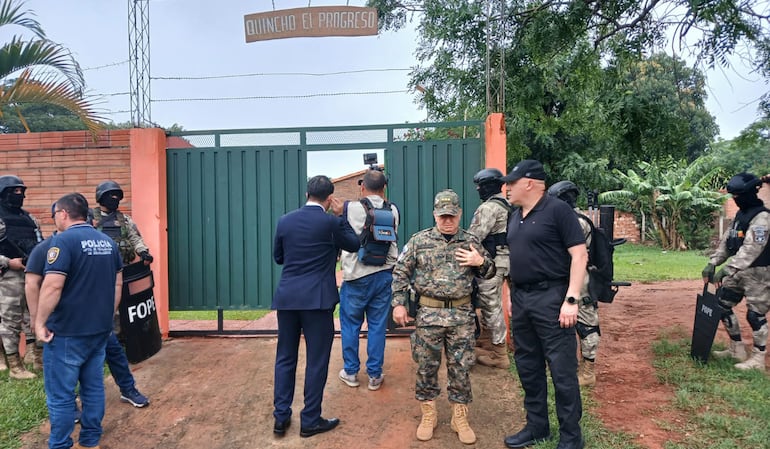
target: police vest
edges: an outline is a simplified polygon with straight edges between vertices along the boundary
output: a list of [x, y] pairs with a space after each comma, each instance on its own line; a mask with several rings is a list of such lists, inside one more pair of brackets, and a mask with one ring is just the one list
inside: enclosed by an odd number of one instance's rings
[[507, 247], [507, 225], [513, 210], [512, 206], [503, 198], [492, 196], [487, 201], [497, 202], [499, 204], [505, 209], [507, 213], [506, 226], [502, 232], [487, 235], [487, 236], [481, 243], [492, 259], [494, 259], [497, 255], [497, 247]]
[[6, 228], [4, 241], [0, 246], [0, 254], [10, 258], [22, 258], [27, 257], [37, 243], [42, 242], [42, 235], [38, 227], [35, 222], [28, 213], [24, 209], [12, 210], [0, 205], [0, 217], [4, 222]]
[[[741, 210], [737, 213], [734, 221], [727, 238], [726, 243], [726, 247], [730, 255], [735, 255], [744, 242], [746, 232], [747, 232], [751, 222], [759, 213], [764, 212], [770, 213], [770, 211], [763, 206], [759, 206], [745, 211]], [[770, 265], [770, 245], [766, 244], [763, 251], [749, 267], [761, 267]], [[765, 235], [765, 240], [769, 237]]]
[[95, 228], [110, 237], [118, 246], [124, 264], [128, 264], [132, 262], [136, 255], [135, 250], [129, 239], [130, 231], [128, 222], [124, 214], [118, 211], [114, 211], [106, 215], [103, 215], [101, 209], [97, 207], [93, 209], [94, 217], [99, 217], [97, 222]]

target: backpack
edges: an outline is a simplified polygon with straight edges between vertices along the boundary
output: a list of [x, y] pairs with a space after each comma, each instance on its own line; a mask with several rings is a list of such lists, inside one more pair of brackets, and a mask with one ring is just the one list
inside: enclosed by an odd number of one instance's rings
[[588, 274], [589, 278], [588, 289], [588, 294], [593, 300], [606, 303], [612, 303], [618, 291], [617, 287], [613, 285], [614, 267], [613, 255], [615, 244], [625, 243], [625, 239], [618, 243], [612, 242], [605, 233], [604, 229], [596, 228], [590, 219], [586, 215], [578, 214], [579, 218], [584, 220], [590, 225], [591, 231], [591, 242], [588, 249]]
[[[361, 246], [358, 252], [358, 258], [364, 265], [381, 266], [385, 264], [392, 242], [397, 241], [397, 235], [395, 217], [392, 210], [392, 203], [384, 200], [382, 208], [375, 208], [368, 198], [363, 198], [359, 201], [363, 206], [366, 212], [366, 217], [363, 229], [359, 237]], [[347, 201], [344, 207], [344, 214], [347, 218]]]

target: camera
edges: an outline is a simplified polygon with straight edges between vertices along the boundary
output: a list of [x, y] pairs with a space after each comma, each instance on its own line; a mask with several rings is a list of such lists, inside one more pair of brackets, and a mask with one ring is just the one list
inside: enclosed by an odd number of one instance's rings
[[369, 165], [370, 169], [378, 169], [378, 158], [377, 153], [364, 153], [363, 156], [363, 160], [365, 165]]

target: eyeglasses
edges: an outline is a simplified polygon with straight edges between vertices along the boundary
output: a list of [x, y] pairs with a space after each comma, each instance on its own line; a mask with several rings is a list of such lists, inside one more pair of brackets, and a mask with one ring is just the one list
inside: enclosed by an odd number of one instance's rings
[[63, 209], [59, 209], [55, 210], [52, 214], [52, 219], [54, 219], [57, 213], [58, 213], [66, 210]]

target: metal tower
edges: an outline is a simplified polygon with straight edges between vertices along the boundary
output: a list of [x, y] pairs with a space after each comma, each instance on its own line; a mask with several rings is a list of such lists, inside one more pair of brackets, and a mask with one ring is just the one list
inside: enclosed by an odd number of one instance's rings
[[149, 0], [128, 0], [129, 42], [129, 57], [131, 112], [132, 125], [140, 128], [152, 126], [150, 100], [150, 52], [149, 29]]
[[505, 28], [506, 24], [506, 0], [486, 0], [487, 19], [486, 48], [486, 104], [487, 114], [495, 112], [504, 112], [505, 108], [505, 65], [504, 61], [506, 38]]

